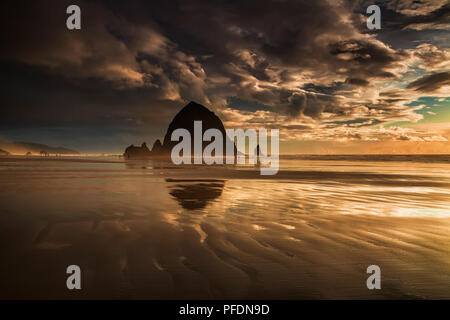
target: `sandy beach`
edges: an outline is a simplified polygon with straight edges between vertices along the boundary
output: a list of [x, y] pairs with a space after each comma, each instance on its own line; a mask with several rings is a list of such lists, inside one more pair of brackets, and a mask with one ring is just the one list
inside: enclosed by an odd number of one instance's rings
[[[263, 178], [257, 169], [250, 167], [181, 167], [148, 161], [126, 161], [116, 158], [53, 159], [6, 157], [0, 158], [0, 297], [4, 299], [79, 299], [216, 299], [272, 299], [450, 299], [450, 165], [447, 158], [421, 160], [412, 156], [406, 159], [342, 159], [305, 157], [282, 160], [279, 175]], [[65, 267], [72, 264], [80, 265], [82, 272], [82, 290], [67, 291]], [[380, 265], [382, 276], [382, 290], [368, 290], [366, 267]]]

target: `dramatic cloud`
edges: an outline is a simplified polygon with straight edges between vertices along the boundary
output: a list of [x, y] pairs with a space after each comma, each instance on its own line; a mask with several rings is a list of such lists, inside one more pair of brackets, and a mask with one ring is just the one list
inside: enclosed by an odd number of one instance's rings
[[[393, 1], [390, 1], [387, 7], [400, 13], [410, 16], [417, 16], [422, 17], [433, 12], [436, 12], [436, 10], [441, 9], [439, 12], [443, 11], [441, 8], [448, 6], [448, 2], [445, 0], [427, 0], [423, 1], [411, 0], [397, 0]], [[438, 16], [445, 15], [442, 13], [440, 13]]]
[[[250, 125], [283, 128], [283, 139], [415, 140], [427, 141], [425, 132], [408, 131], [402, 135], [381, 130], [385, 124], [398, 121], [416, 122], [424, 119], [424, 113], [418, 113], [424, 106], [409, 106], [412, 102], [427, 94], [442, 98], [448, 95], [450, 56], [449, 48], [442, 45], [448, 37], [449, 4], [445, 1], [382, 1], [382, 30], [374, 32], [365, 28], [365, 10], [371, 1], [237, 1], [215, 2], [195, 0], [187, 2], [147, 1], [116, 2], [106, 1], [78, 1], [82, 11], [82, 30], [70, 31], [65, 28], [65, 9], [70, 1], [51, 1], [31, 2], [26, 5], [7, 5], [8, 17], [2, 21], [2, 30], [11, 30], [2, 36], [1, 64], [6, 68], [3, 86], [10, 92], [2, 97], [6, 110], [0, 122], [0, 129], [59, 126], [67, 127], [100, 126], [120, 128], [120, 135], [132, 139], [142, 134], [161, 135], [168, 121], [189, 99], [202, 103], [215, 110], [228, 126], [246, 127]], [[429, 140], [438, 135], [430, 133]]]
[[425, 76], [409, 84], [407, 88], [426, 93], [433, 93], [440, 90], [450, 86], [450, 72], [443, 72], [441, 73], [437, 73]]

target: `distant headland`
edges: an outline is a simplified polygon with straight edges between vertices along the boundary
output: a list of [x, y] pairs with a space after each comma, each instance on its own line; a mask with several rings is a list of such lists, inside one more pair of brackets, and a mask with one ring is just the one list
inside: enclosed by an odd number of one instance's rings
[[18, 154], [21, 155], [76, 155], [80, 153], [76, 150], [70, 149], [63, 147], [55, 147], [44, 144], [30, 142], [14, 141], [7, 141], [0, 138], [0, 155]]

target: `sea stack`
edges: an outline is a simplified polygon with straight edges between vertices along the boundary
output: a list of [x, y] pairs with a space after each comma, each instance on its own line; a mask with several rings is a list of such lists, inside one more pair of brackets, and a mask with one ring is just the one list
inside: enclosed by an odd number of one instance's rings
[[[171, 141], [172, 134], [176, 129], [181, 128], [188, 130], [191, 136], [191, 154], [194, 154], [194, 121], [202, 121], [202, 131], [204, 132], [209, 129], [214, 128], [219, 130], [222, 134], [224, 140], [223, 144], [225, 147], [226, 139], [226, 134], [224, 126], [221, 120], [211, 111], [202, 105], [194, 102], [190, 102], [177, 114], [171, 122], [168, 128], [163, 141], [163, 147], [162, 151], [166, 154], [170, 154], [172, 149], [179, 141]], [[204, 142], [203, 143], [202, 149], [211, 142]]]
[[[127, 159], [138, 159], [156, 157], [161, 157], [170, 158], [172, 148], [179, 142], [177, 141], [171, 141], [172, 133], [177, 129], [182, 128], [188, 130], [191, 136], [191, 154], [194, 154], [194, 121], [202, 121], [202, 132], [212, 128], [217, 129], [222, 133], [224, 147], [226, 144], [227, 137], [224, 125], [217, 115], [204, 106], [194, 102], [190, 102], [177, 113], [169, 125], [163, 140], [162, 144], [159, 139], [154, 142], [151, 152], [144, 143], [141, 147], [130, 146], [125, 150], [124, 157]], [[204, 149], [210, 142], [203, 141], [202, 149]], [[235, 148], [235, 155], [236, 153], [236, 146]]]
[[125, 159], [143, 159], [147, 158], [151, 156], [151, 153], [147, 146], [145, 142], [143, 143], [142, 143], [141, 147], [137, 147], [133, 145], [131, 145], [127, 147], [123, 155]]
[[152, 150], [151, 149], [152, 154], [157, 155], [162, 153], [163, 151], [163, 147], [159, 139], [157, 139], [153, 145]]

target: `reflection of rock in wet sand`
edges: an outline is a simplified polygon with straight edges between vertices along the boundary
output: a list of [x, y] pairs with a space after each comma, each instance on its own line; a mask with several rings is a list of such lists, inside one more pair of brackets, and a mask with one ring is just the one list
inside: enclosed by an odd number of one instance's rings
[[221, 196], [225, 182], [222, 180], [188, 180], [166, 179], [167, 182], [183, 182], [183, 184], [176, 184], [169, 187], [170, 191], [169, 194], [176, 199], [179, 204], [184, 208], [190, 210], [203, 209], [210, 203]]

